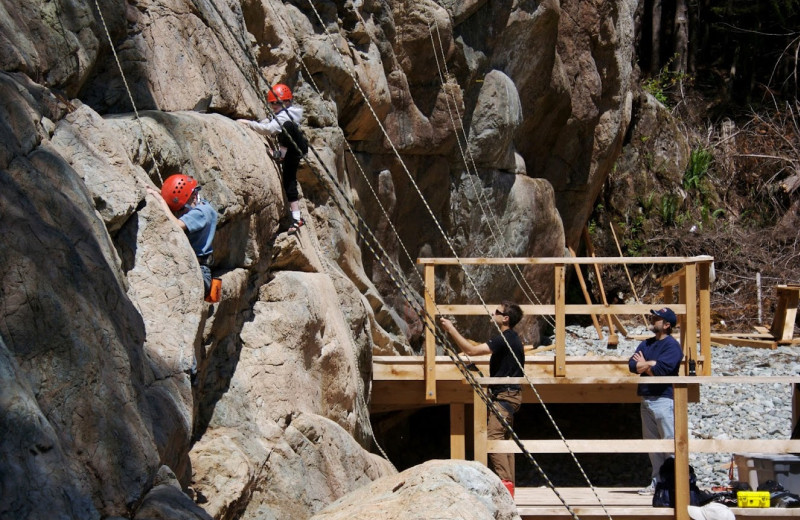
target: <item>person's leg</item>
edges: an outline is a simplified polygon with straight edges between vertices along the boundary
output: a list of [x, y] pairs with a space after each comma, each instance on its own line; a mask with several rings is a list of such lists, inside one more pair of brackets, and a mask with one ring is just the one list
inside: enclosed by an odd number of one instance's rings
[[[506, 453], [491, 453], [488, 455], [490, 466], [501, 479], [514, 483], [515, 479], [515, 455]], [[509, 391], [498, 394], [497, 399], [494, 403], [504, 420], [512, 427], [514, 415], [521, 405], [521, 391]], [[505, 428], [498, 418], [489, 410], [488, 415], [487, 438], [491, 440], [506, 440], [510, 438], [510, 434]]]
[[[660, 439], [658, 426], [655, 415], [652, 410], [651, 405], [651, 400], [643, 398], [640, 405], [640, 410], [642, 433], [643, 439]], [[660, 453], [648, 453], [651, 464], [651, 482], [647, 489], [653, 489], [658, 478], [658, 473], [663, 460]]]
[[212, 276], [210, 267], [204, 265], [200, 265], [201, 270], [204, 284], [204, 297], [208, 296], [210, 292]]
[[[653, 415], [657, 430], [658, 439], [674, 439], [674, 401], [670, 398], [659, 398], [650, 401], [650, 408]], [[665, 460], [673, 454], [668, 453], [656, 453], [657, 458], [656, 462], [659, 469]]]
[[298, 166], [301, 158], [294, 152], [290, 151], [284, 160], [282, 167], [282, 178], [285, 192], [292, 212], [292, 216], [294, 220], [299, 220], [299, 194], [296, 176]]

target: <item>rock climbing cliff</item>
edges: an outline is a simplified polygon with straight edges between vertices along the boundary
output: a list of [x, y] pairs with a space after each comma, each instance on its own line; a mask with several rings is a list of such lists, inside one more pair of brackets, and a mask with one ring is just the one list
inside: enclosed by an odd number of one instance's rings
[[[149, 518], [172, 511], [173, 518], [309, 518], [334, 501], [395, 470], [374, 452], [369, 415], [371, 355], [408, 354], [419, 344], [422, 325], [382, 266], [391, 259], [411, 286], [420, 289], [416, 256], [558, 256], [577, 238], [619, 150], [630, 119], [634, 1], [380, 1], [312, 2], [185, 0], [162, 1], [0, 0], [0, 136], [0, 518]], [[234, 121], [267, 117], [266, 88], [277, 82], [290, 84], [305, 112], [303, 127], [313, 149], [298, 172], [307, 226], [296, 236], [286, 234], [286, 204], [278, 165], [271, 159], [266, 139]], [[214, 275], [222, 279], [222, 301], [205, 303], [198, 262], [183, 232], [173, 226], [147, 191], [177, 171], [195, 177], [220, 216], [214, 244]], [[475, 274], [475, 284], [490, 299], [527, 297], [510, 274]], [[472, 290], [455, 271], [441, 276], [442, 291], [454, 298], [469, 297]], [[526, 282], [544, 301], [550, 296], [547, 272], [523, 270]], [[387, 255], [379, 263], [366, 244], [360, 220], [374, 233]]]

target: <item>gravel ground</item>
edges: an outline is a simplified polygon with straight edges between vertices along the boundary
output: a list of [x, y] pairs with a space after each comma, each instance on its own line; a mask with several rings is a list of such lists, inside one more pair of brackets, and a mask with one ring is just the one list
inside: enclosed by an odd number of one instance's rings
[[[791, 387], [787, 384], [725, 384], [721, 385], [702, 385], [699, 403], [689, 403], [689, 429], [691, 437], [702, 439], [789, 439], [791, 432]], [[734, 346], [712, 347], [712, 375], [776, 376], [800, 374], [800, 354], [797, 347], [783, 347], [773, 350]], [[594, 327], [567, 326], [567, 355], [631, 356], [639, 342], [621, 336], [616, 349], [608, 349], [605, 342], [598, 340]], [[694, 468], [701, 488], [727, 484], [729, 480], [726, 465], [731, 461], [732, 453], [709, 454], [690, 454], [690, 463]], [[633, 327], [628, 329], [629, 335], [643, 335], [648, 333], [644, 327]]]

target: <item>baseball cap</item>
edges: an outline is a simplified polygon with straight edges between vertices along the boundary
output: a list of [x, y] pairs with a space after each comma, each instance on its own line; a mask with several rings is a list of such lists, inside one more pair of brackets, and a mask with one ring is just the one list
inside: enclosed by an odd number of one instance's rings
[[674, 312], [669, 308], [665, 307], [658, 310], [650, 310], [651, 314], [659, 317], [670, 323], [672, 327], [675, 327], [677, 323], [677, 318]]
[[731, 510], [725, 505], [715, 502], [711, 502], [701, 507], [695, 506], [688, 506], [689, 517], [693, 520], [735, 520], [735, 516]]

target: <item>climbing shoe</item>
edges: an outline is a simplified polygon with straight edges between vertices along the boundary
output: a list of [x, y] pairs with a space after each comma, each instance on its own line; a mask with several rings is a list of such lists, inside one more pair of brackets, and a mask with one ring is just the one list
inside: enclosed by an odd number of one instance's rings
[[304, 219], [300, 218], [300, 219], [294, 221], [293, 223], [288, 230], [288, 235], [292, 235], [296, 234], [299, 230], [299, 229], [305, 225], [305, 223]]

